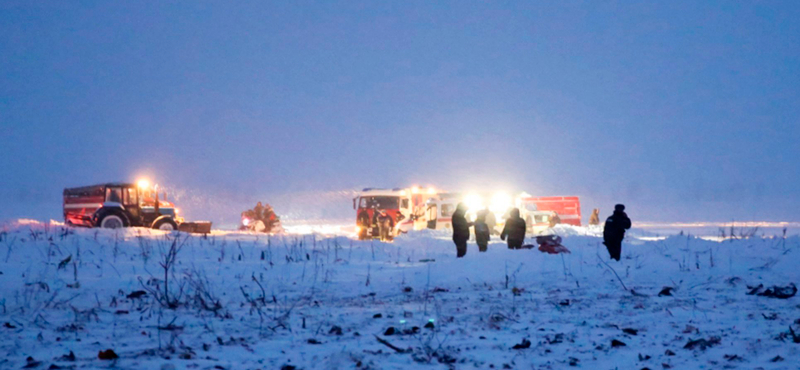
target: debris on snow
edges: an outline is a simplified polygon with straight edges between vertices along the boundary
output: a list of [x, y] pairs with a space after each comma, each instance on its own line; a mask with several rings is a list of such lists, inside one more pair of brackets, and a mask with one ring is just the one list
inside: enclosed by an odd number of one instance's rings
[[614, 339], [611, 342], [611, 346], [612, 348], [628, 346], [624, 342]]
[[108, 349], [104, 351], [99, 351], [98, 356], [99, 360], [114, 360], [119, 358], [119, 357], [112, 349]]
[[521, 342], [521, 343], [514, 345], [512, 348], [516, 350], [525, 349], [530, 348], [532, 343], [531, 342], [531, 341], [526, 338], [523, 338]]
[[672, 296], [672, 290], [675, 288], [668, 286], [665, 287], [664, 286], [658, 294], [659, 297], [666, 296]]
[[790, 284], [784, 287], [776, 286], [769, 288], [762, 292], [763, 284], [759, 284], [758, 286], [754, 287], [747, 287], [751, 289], [747, 294], [750, 295], [755, 295], [773, 298], [783, 299], [787, 299], [795, 296], [798, 291], [798, 289], [794, 283], [790, 283]]
[[704, 350], [713, 346], [720, 344], [722, 338], [715, 336], [705, 339], [703, 338], [695, 340], [691, 340], [682, 348], [692, 350], [697, 349]]

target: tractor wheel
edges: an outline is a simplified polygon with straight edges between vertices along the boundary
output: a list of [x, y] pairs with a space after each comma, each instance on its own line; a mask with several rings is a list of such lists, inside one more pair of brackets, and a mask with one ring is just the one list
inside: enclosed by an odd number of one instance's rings
[[178, 226], [172, 219], [168, 218], [164, 218], [157, 221], [153, 224], [152, 228], [155, 229], [166, 231], [173, 231], [178, 229]]
[[99, 220], [99, 224], [101, 228], [108, 228], [113, 229], [122, 228], [128, 226], [125, 216], [115, 213], [110, 213], [105, 215]]

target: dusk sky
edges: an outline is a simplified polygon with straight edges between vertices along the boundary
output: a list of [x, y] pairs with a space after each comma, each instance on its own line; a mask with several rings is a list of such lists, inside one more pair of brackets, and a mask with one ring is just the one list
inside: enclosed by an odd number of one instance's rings
[[800, 1], [552, 1], [436, 1], [359, 2], [355, 1], [152, 2], [2, 1], [0, 11], [0, 220], [23, 217], [60, 219], [62, 188], [146, 176], [180, 190], [188, 213], [202, 219], [231, 220], [252, 201], [274, 199], [286, 210], [293, 201], [332, 208], [322, 216], [354, 215], [346, 192], [361, 188], [429, 185], [456, 190], [523, 190], [535, 195], [578, 195], [582, 199], [585, 219], [595, 206], [606, 215], [617, 201], [626, 204], [634, 221], [714, 221], [751, 220], [800, 221]]

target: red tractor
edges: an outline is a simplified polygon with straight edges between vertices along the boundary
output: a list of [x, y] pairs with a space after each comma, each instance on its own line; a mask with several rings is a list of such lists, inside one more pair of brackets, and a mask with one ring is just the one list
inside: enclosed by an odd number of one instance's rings
[[169, 231], [176, 230], [201, 233], [209, 233], [211, 226], [211, 222], [184, 222], [183, 218], [178, 215], [178, 210], [173, 203], [167, 201], [165, 192], [161, 201], [157, 189], [151, 189], [144, 181], [138, 184], [124, 183], [109, 183], [73, 188], [65, 188], [63, 194], [63, 212], [66, 225], [74, 226], [97, 227], [105, 228], [144, 227]]

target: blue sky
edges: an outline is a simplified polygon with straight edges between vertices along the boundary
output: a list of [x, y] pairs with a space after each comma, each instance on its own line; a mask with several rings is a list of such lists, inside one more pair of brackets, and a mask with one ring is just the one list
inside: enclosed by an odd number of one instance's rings
[[[233, 206], [221, 215], [185, 199], [186, 207], [198, 217], [218, 220], [238, 217], [237, 208], [257, 199], [281, 198], [288, 206], [294, 193], [334, 192], [370, 186], [400, 186], [415, 183], [465, 190], [506, 189], [545, 195], [580, 194], [586, 208], [610, 209], [616, 201], [627, 203], [632, 216], [648, 221], [741, 220], [750, 219], [800, 221], [800, 121], [800, 3], [793, 1], [750, 2], [710, 1], [598, 2], [422, 2], [291, 1], [279, 2], [8, 2], [0, 4], [0, 194], [5, 201], [0, 219], [20, 217], [59, 218], [62, 187], [148, 176], [205, 199], [213, 198]], [[331, 213], [349, 215], [347, 201], [342, 206]]]

